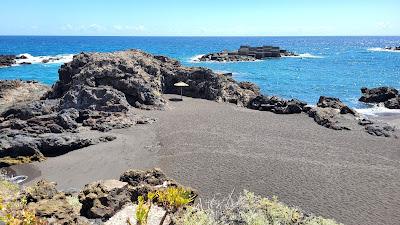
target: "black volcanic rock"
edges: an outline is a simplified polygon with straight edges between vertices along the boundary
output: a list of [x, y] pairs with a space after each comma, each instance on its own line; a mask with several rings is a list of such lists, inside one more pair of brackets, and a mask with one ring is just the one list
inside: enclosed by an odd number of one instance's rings
[[[86, 185], [79, 194], [79, 201], [83, 204], [80, 213], [81, 215], [91, 219], [96, 219], [107, 220], [127, 204], [138, 201], [138, 196], [146, 196], [150, 192], [154, 192], [158, 190], [173, 186], [173, 187], [182, 186], [175, 181], [169, 178], [159, 169], [150, 169], [145, 171], [139, 170], [128, 170], [121, 175], [120, 180], [106, 180], [94, 182]], [[197, 196], [194, 190], [191, 189], [191, 196], [195, 197]]]
[[400, 96], [396, 96], [398, 97], [392, 98], [390, 99], [385, 102], [384, 105], [386, 108], [393, 109], [400, 109]]
[[212, 53], [201, 56], [198, 60], [201, 61], [207, 62], [208, 61], [227, 62], [244, 62], [249, 61], [249, 62], [258, 60], [255, 57], [242, 55], [230, 55], [226, 53]]
[[394, 88], [388, 87], [379, 87], [371, 89], [366, 88], [362, 88], [361, 91], [363, 95], [359, 100], [360, 101], [368, 103], [383, 103], [383, 104], [386, 108], [393, 109], [400, 109], [400, 100], [399, 91]]
[[361, 88], [362, 95], [364, 95], [358, 100], [360, 101], [368, 103], [378, 103], [387, 101], [392, 98], [395, 98], [398, 94], [398, 90], [395, 89], [391, 87], [381, 87], [369, 89], [365, 87], [363, 88]]
[[350, 108], [346, 105], [338, 98], [322, 96], [321, 95], [317, 104], [317, 107], [326, 108], [330, 108], [339, 109], [341, 114], [345, 114], [349, 113], [355, 115], [357, 114], [356, 111]]
[[[126, 102], [135, 107], [152, 108], [163, 107], [166, 102], [162, 95], [164, 93], [178, 93], [178, 89], [173, 84], [182, 81], [190, 85], [184, 89], [182, 93], [186, 96], [211, 100], [230, 102], [236, 102], [240, 105], [248, 105], [251, 98], [259, 94], [255, 89], [247, 89], [231, 78], [214, 72], [208, 69], [196, 67], [182, 67], [178, 61], [162, 56], [155, 56], [136, 50], [129, 50], [120, 52], [108, 53], [82, 53], [74, 57], [73, 61], [62, 66], [59, 71], [60, 78], [53, 90], [48, 96], [48, 98], [64, 98], [68, 103], [72, 98], [65, 99], [64, 96], [75, 88], [86, 90], [81, 93], [86, 95], [91, 91], [95, 96], [96, 93], [107, 92], [114, 102], [117, 101], [121, 106], [126, 107]], [[79, 95], [73, 94], [73, 96], [81, 96]]]
[[353, 130], [358, 128], [360, 124], [359, 123], [359, 116], [357, 112], [346, 105], [338, 98], [324, 96], [320, 96], [320, 97], [317, 103], [317, 107], [313, 107], [307, 112], [309, 116], [313, 118], [315, 122], [322, 126], [332, 129], [337, 130]]
[[10, 66], [16, 63], [16, 56], [14, 55], [0, 55], [0, 67], [3, 67]]
[[400, 46], [394, 46], [390, 47], [385, 47], [386, 50], [399, 51], [400, 51]]
[[253, 99], [250, 103], [250, 108], [262, 111], [270, 111], [279, 114], [288, 114], [301, 113], [304, 109], [304, 108], [307, 104], [307, 103], [294, 99], [290, 100], [286, 100], [277, 96], [268, 96], [260, 95]]

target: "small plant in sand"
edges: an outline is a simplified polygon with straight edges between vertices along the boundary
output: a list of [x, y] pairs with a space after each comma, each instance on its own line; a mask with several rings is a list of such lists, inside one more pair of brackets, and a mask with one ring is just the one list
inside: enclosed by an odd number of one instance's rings
[[195, 197], [192, 193], [190, 189], [186, 189], [181, 187], [168, 187], [167, 189], [159, 190], [156, 193], [157, 198], [157, 202], [161, 203], [164, 207], [166, 211], [160, 222], [160, 225], [163, 225], [167, 215], [170, 213], [174, 213], [175, 212], [180, 208], [194, 201]]
[[[156, 195], [155, 193], [151, 192], [149, 192], [147, 196], [147, 201], [146, 203], [143, 196], [139, 196], [138, 199], [138, 205], [136, 209], [136, 215], [137, 225], [147, 225], [148, 217], [153, 200]], [[132, 225], [128, 217], [127, 221], [128, 225]]]
[[145, 203], [143, 196], [139, 196], [138, 201], [138, 205], [136, 211], [136, 213], [137, 225], [147, 225], [148, 215], [150, 210], [151, 204], [151, 202], [149, 202]]

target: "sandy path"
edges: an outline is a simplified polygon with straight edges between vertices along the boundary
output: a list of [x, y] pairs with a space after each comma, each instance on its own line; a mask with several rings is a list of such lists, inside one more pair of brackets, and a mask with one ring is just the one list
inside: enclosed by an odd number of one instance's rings
[[119, 136], [116, 141], [89, 147], [40, 163], [34, 164], [44, 177], [58, 182], [61, 188], [80, 188], [83, 184], [103, 178], [116, 178], [127, 168], [149, 168], [155, 166], [162, 168], [169, 176], [184, 184], [198, 189], [203, 199], [226, 196], [234, 190], [239, 191], [247, 189], [266, 196], [277, 195], [283, 201], [319, 215], [330, 217], [347, 224], [396, 224], [400, 219], [400, 139], [373, 137], [361, 131], [335, 131], [319, 126], [305, 115], [277, 115], [272, 113], [255, 111], [198, 99], [185, 98], [184, 102], [171, 102], [169, 108], [164, 111], [142, 111], [141, 113], [159, 119], [155, 124], [139, 126], [126, 130], [112, 131]]

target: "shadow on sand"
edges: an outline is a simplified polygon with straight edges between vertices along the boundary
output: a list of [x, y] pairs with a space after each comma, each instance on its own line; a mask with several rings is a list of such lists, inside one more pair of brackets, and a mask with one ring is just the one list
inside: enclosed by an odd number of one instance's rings
[[174, 98], [169, 98], [169, 102], [170, 101], [176, 102], [183, 101], [183, 99], [179, 98], [172, 97]]

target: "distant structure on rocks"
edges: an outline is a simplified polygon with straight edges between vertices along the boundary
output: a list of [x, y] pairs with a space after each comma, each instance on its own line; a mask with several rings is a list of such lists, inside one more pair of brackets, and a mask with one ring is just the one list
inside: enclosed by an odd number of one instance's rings
[[279, 47], [269, 46], [253, 47], [246, 45], [242, 45], [238, 50], [230, 52], [226, 51], [221, 52], [217, 53], [211, 53], [203, 56], [198, 60], [203, 61], [253, 61], [266, 58], [273, 58], [285, 56], [296, 56], [298, 55], [292, 52], [288, 52], [287, 50], [281, 49]]
[[397, 46], [393, 47], [385, 47], [386, 50], [399, 51], [400, 51], [400, 46]]

